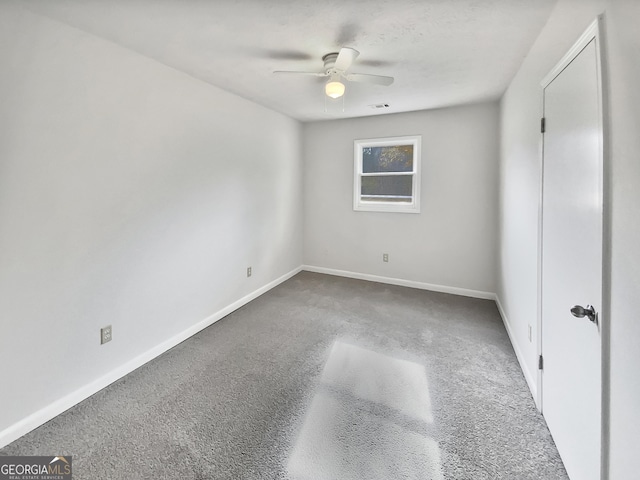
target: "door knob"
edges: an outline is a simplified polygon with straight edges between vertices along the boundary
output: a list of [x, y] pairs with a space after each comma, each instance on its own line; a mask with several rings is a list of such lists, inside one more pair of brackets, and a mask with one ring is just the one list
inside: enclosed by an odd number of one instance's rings
[[576, 305], [571, 308], [571, 312], [574, 317], [579, 318], [588, 317], [591, 322], [597, 324], [598, 322], [597, 317], [597, 313], [592, 305], [588, 305], [585, 307], [578, 305]]

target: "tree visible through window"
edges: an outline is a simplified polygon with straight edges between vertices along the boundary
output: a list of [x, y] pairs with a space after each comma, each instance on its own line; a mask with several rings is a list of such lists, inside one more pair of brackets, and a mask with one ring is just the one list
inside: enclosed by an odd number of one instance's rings
[[354, 210], [372, 211], [419, 212], [419, 182], [420, 140], [419, 136], [361, 140], [355, 141], [355, 171], [354, 194]]

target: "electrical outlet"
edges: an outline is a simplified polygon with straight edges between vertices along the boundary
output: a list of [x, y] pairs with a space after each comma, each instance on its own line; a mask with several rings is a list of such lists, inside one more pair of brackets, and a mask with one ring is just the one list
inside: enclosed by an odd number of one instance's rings
[[383, 262], [387, 262], [389, 261], [389, 257], [387, 253], [384, 253], [383, 256]]
[[528, 325], [528, 337], [530, 343], [532, 340], [532, 326], [530, 325]]
[[247, 270], [247, 277], [251, 277], [252, 275], [252, 267], [248, 267]]
[[112, 326], [110, 325], [105, 327], [104, 327], [100, 329], [101, 337], [101, 344], [104, 344], [111, 341], [112, 339]]

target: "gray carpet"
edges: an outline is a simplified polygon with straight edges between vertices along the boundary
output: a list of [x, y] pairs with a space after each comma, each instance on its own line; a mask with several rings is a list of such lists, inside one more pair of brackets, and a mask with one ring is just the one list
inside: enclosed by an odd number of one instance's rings
[[1, 450], [0, 455], [73, 455], [74, 479], [288, 479], [292, 480], [491, 479], [567, 479], [566, 473], [541, 415], [536, 410], [494, 302], [303, 272], [56, 418]]

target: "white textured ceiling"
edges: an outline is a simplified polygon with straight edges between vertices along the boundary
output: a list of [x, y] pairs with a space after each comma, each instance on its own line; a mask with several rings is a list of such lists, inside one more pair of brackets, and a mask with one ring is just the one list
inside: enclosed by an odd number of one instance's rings
[[[34, 11], [109, 40], [211, 84], [302, 121], [329, 119], [333, 116], [352, 117], [435, 108], [498, 98], [504, 91], [546, 21], [557, 0], [261, 0], [25, 0], [24, 4]], [[395, 76], [395, 83], [388, 87], [348, 82], [344, 113], [330, 103], [331, 116], [326, 113], [322, 79], [317, 77], [279, 76], [272, 74], [273, 70], [298, 70], [323, 71], [323, 54], [338, 51], [344, 45], [362, 52], [350, 72]], [[368, 105], [388, 103], [390, 108], [375, 110]]]

